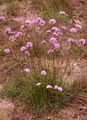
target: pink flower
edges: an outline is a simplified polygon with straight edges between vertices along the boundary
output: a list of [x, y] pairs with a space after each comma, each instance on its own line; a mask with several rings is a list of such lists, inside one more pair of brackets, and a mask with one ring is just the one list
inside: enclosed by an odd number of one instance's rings
[[51, 30], [56, 32], [60, 32], [60, 28], [56, 27], [52, 27]]
[[47, 74], [48, 73], [44, 70], [42, 70], [41, 73], [41, 75], [46, 76]]
[[22, 30], [26, 27], [23, 25], [19, 28]]
[[85, 43], [86, 45], [86, 40], [82, 38], [83, 39], [79, 39], [79, 42], [84, 45]]
[[48, 43], [44, 40], [40, 43], [45, 44], [46, 44]]
[[55, 37], [51, 37], [50, 39], [50, 43], [53, 44], [57, 42], [56, 38]]
[[39, 24], [40, 26], [44, 26], [45, 25], [45, 21], [40, 21]]
[[61, 48], [60, 47], [59, 43], [54, 43], [53, 45], [55, 49]]
[[65, 15], [65, 11], [59, 11], [60, 16], [61, 15]]
[[81, 29], [83, 27], [79, 24], [74, 25], [77, 27], [75, 28]]
[[39, 17], [37, 18], [36, 19], [36, 23], [40, 23], [38, 22], [43, 21], [43, 19]]
[[22, 34], [22, 32], [17, 32], [15, 35], [16, 38], [21, 36]]
[[41, 83], [37, 83], [36, 86], [41, 86]]
[[30, 69], [29, 68], [25, 68], [23, 71], [27, 73], [30, 73]]
[[5, 17], [4, 16], [0, 16], [0, 21], [4, 21], [5, 19]]
[[70, 37], [67, 41], [70, 43], [74, 43], [75, 41], [75, 39], [71, 38]]
[[54, 52], [54, 50], [53, 49], [49, 49], [47, 53], [49, 54]]
[[26, 47], [28, 48], [33, 46], [33, 43], [31, 42], [27, 42]]
[[54, 89], [58, 90], [58, 86], [56, 85], [55, 84]]
[[70, 31], [72, 33], [76, 33], [77, 32], [76, 28], [71, 28]]
[[7, 33], [10, 33], [11, 31], [11, 27], [10, 29], [9, 27], [5, 29], [6, 34]]
[[62, 34], [62, 32], [57, 32], [57, 36], [61, 36]]
[[53, 32], [52, 35], [57, 37], [60, 36], [56, 33], [58, 32]]
[[40, 32], [41, 28], [39, 27], [37, 27], [36, 30], [36, 32]]
[[25, 21], [26, 24], [31, 25], [35, 24], [37, 22], [33, 19], [29, 19]]
[[20, 49], [21, 52], [24, 52], [27, 48], [24, 46], [23, 45]]
[[10, 35], [9, 40], [14, 42], [16, 39], [14, 35], [12, 36], [11, 37]]
[[81, 21], [80, 20], [76, 20], [75, 23], [81, 25]]
[[31, 56], [30, 55], [29, 51], [25, 51], [25, 55]]
[[30, 35], [28, 33], [27, 37], [30, 38]]
[[48, 89], [52, 89], [52, 86], [51, 85], [47, 85], [46, 88]]
[[10, 49], [9, 48], [5, 48], [7, 49], [4, 49], [4, 51], [6, 54], [10, 53]]
[[56, 20], [54, 19], [50, 19], [49, 22], [49, 24], [56, 24]]
[[45, 25], [45, 21], [41, 18], [37, 18], [36, 21], [37, 24], [39, 24], [39, 26], [44, 26]]
[[63, 88], [56, 85], [55, 84], [54, 89], [55, 89], [61, 92], [62, 90], [63, 92]]
[[58, 87], [58, 91], [62, 92], [63, 90], [63, 88], [62, 87]]
[[65, 26], [60, 27], [64, 30], [66, 30], [68, 28]]
[[48, 30], [45, 32], [50, 33], [51, 33], [51, 30]]

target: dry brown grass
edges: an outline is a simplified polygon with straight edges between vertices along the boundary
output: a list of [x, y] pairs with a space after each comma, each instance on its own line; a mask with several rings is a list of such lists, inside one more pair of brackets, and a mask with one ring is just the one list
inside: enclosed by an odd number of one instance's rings
[[87, 92], [87, 75], [83, 74], [82, 74], [79, 76], [78, 77], [74, 82], [72, 86], [72, 89], [77, 92]]

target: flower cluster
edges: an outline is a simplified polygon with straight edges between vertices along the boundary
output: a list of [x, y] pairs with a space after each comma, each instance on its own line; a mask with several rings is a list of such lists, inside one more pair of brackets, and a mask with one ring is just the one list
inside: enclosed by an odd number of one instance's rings
[[[44, 20], [44, 19], [39, 17], [32, 19], [26, 19], [17, 29], [13, 29], [14, 28], [9, 25], [3, 25], [4, 21], [7, 19], [3, 16], [0, 17], [0, 22], [3, 26], [4, 27], [0, 28], [0, 33], [2, 42], [2, 46], [0, 46], [1, 51], [0, 52], [4, 59], [4, 55], [6, 61], [10, 61], [9, 57], [13, 61], [11, 62], [11, 67], [8, 66], [9, 70], [11, 71], [13, 67], [17, 74], [16, 73], [17, 78], [16, 82], [14, 81], [17, 85], [15, 86], [18, 86], [18, 94], [23, 97], [23, 100], [29, 103], [32, 102], [33, 106], [37, 107], [37, 109], [43, 106], [50, 105], [54, 107], [56, 102], [59, 105], [65, 102], [67, 95], [66, 96], [67, 90], [67, 89], [65, 85], [65, 81], [68, 77], [72, 71], [77, 65], [77, 61], [84, 55], [83, 53], [87, 54], [86, 53], [86, 44], [87, 42], [84, 36], [85, 35], [81, 33], [82, 26], [83, 27], [80, 21], [76, 21], [74, 25], [73, 24], [69, 19], [66, 23], [62, 20], [65, 19], [66, 15], [65, 11], [59, 11], [58, 16], [59, 20], [53, 18], [48, 20]], [[16, 24], [15, 23], [15, 28], [16, 28]], [[13, 73], [12, 71], [12, 75], [13, 77]], [[14, 65], [12, 65], [13, 62]], [[73, 65], [72, 63], [73, 60]], [[14, 77], [15, 79], [15, 74]]]
[[[81, 51], [80, 48], [84, 49], [84, 45], [86, 44], [86, 39], [78, 34], [80, 34], [80, 32], [79, 32], [82, 28], [81, 22], [80, 21], [76, 22], [74, 26], [69, 22], [69, 24], [63, 23], [62, 25], [55, 19], [50, 19], [47, 21], [39, 17], [34, 19], [29, 19], [25, 20], [17, 31], [13, 30], [12, 29], [10, 26], [3, 27], [3, 30], [2, 30], [4, 34], [5, 40], [7, 43], [7, 45], [4, 45], [2, 48], [5, 56], [6, 53], [7, 57], [9, 57], [9, 53], [18, 63], [20, 63], [22, 67], [23, 65], [22, 70], [25, 76], [31, 78], [31, 75], [33, 78], [33, 74], [38, 72], [39, 73], [38, 78], [34, 83], [37, 89], [42, 88], [40, 87], [45, 86], [45, 90], [51, 89], [52, 90], [61, 92], [64, 90], [63, 88], [57, 79], [55, 77], [54, 81], [50, 80], [48, 80], [48, 74], [49, 72], [49, 76], [57, 74], [62, 76], [64, 69], [62, 68], [63, 64], [64, 63], [60, 64], [61, 63], [59, 60], [66, 61], [63, 59], [64, 55], [66, 60], [66, 56], [71, 55], [72, 52], [67, 50], [72, 50], [75, 48], [74, 47]], [[65, 11], [60, 11], [58, 14], [59, 16], [63, 18], [66, 14]], [[4, 21], [7, 19], [5, 17], [1, 16], [0, 18], [0, 22]], [[75, 54], [77, 53], [75, 52], [74, 52]], [[68, 55], [65, 54], [68, 53]], [[60, 58], [58, 57], [61, 56]], [[68, 66], [69, 68], [69, 63]], [[59, 73], [60, 71], [60, 75]]]

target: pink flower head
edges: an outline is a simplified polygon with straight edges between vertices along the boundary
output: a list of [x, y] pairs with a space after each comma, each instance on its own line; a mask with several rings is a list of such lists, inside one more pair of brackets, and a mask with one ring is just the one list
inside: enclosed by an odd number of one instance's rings
[[43, 19], [39, 17], [37, 19], [36, 17], [36, 22], [39, 23], [41, 21], [43, 21]]
[[30, 69], [29, 68], [25, 68], [23, 71], [27, 73], [30, 73]]
[[48, 30], [45, 32], [50, 33], [51, 33], [51, 30]]
[[53, 45], [55, 49], [61, 48], [60, 47], [59, 43], [54, 43]]
[[29, 51], [25, 51], [25, 55], [30, 56], [30, 55]]
[[30, 35], [28, 33], [27, 37], [30, 38]]
[[22, 34], [22, 32], [18, 32], [15, 34], [15, 38], [20, 37]]
[[23, 45], [20, 49], [21, 52], [24, 52], [27, 48], [24, 46]]
[[56, 38], [55, 37], [51, 37], [50, 39], [50, 43], [53, 44], [57, 42]]
[[6, 54], [10, 53], [10, 49], [9, 48], [5, 48], [7, 49], [4, 49], [4, 51]]
[[31, 42], [27, 42], [26, 47], [28, 48], [33, 46], [33, 43]]
[[39, 24], [40, 26], [44, 26], [45, 25], [45, 21], [40, 21]]
[[46, 88], [48, 89], [52, 89], [52, 86], [51, 85], [47, 85]]
[[60, 28], [56, 27], [52, 27], [51, 30], [56, 32], [60, 32]]
[[33, 19], [29, 19], [25, 21], [26, 24], [31, 25], [35, 24], [37, 22]]
[[19, 28], [22, 30], [26, 27], [23, 25]]
[[65, 11], [59, 11], [60, 16], [61, 15], [65, 15]]
[[37, 83], [36, 86], [41, 86], [41, 83]]
[[68, 28], [66, 26], [62, 26], [61, 29], [66, 30]]
[[5, 17], [4, 16], [0, 16], [0, 21], [4, 21], [5, 19]]
[[58, 91], [62, 92], [63, 90], [63, 88], [62, 87], [58, 87]]
[[59, 31], [58, 33], [57, 31], [57, 36], [61, 36], [62, 34], [63, 33]]
[[7, 33], [10, 33], [11, 31], [11, 27], [10, 29], [9, 27], [5, 29], [6, 34]]
[[79, 39], [79, 42], [84, 45], [85, 43], [86, 45], [86, 41], [83, 37], [82, 39]]
[[14, 35], [12, 36], [10, 36], [9, 39], [10, 41], [14, 42], [16, 39]]
[[41, 75], [46, 76], [47, 74], [48, 73], [44, 70], [42, 70], [41, 73]]
[[37, 33], [40, 32], [41, 28], [39, 27], [37, 27], [36, 30]]
[[53, 32], [52, 35], [57, 37], [60, 36], [56, 33], [58, 32]]
[[56, 85], [55, 84], [54, 89], [58, 90], [58, 86]]
[[53, 49], [49, 49], [47, 53], [49, 54], [54, 52], [54, 50]]
[[58, 86], [59, 85], [55, 85], [54, 88], [55, 89], [61, 92], [62, 90], [63, 92], [63, 88]]
[[37, 18], [36, 21], [37, 24], [39, 24], [39, 26], [44, 26], [45, 25], [45, 21], [41, 18]]
[[77, 32], [76, 27], [75, 29], [74, 27], [70, 29], [71, 34], [72, 33], [76, 33]]
[[83, 28], [82, 27], [80, 24], [76, 24], [75, 27], [79, 29]]
[[81, 25], [81, 21], [80, 20], [76, 20], [75, 23]]
[[49, 24], [56, 24], [56, 20], [54, 19], [50, 19], [49, 22]]
[[70, 43], [74, 43], [76, 40], [72, 38], [69, 38], [67, 41]]
[[46, 44], [48, 43], [44, 40], [40, 43], [45, 44]]

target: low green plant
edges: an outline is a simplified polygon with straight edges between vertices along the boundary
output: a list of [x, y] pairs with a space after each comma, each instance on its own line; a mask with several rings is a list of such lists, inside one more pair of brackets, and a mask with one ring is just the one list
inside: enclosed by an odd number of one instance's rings
[[[17, 75], [17, 80], [16, 78], [15, 85], [17, 86], [19, 93], [18, 97], [19, 101], [20, 101], [24, 104], [31, 106], [35, 110], [37, 115], [41, 115], [43, 113], [47, 111], [48, 112], [50, 110], [62, 107], [71, 100], [73, 96], [69, 94], [71, 93], [70, 92], [68, 88], [60, 76], [53, 74], [49, 74], [48, 72], [47, 76], [43, 76], [37, 72], [36, 74], [36, 72], [31, 75], [30, 75], [26, 77], [22, 75], [24, 74]], [[10, 94], [11, 97], [13, 92], [9, 90], [9, 87], [6, 91], [8, 98]], [[56, 89], [55, 90], [55, 85], [57, 85], [61, 87], [61, 90], [60, 91]]]
[[58, 11], [62, 10], [67, 11], [68, 11], [69, 4], [69, 0], [68, 1], [66, 0], [44, 0], [40, 1], [40, 0], [35, 1], [37, 0], [32, 0], [32, 3], [39, 9], [41, 13], [44, 17], [46, 19], [52, 18], [56, 18], [57, 20]]
[[18, 92], [18, 90], [15, 83], [11, 82], [7, 82], [4, 86], [4, 88], [2, 92], [3, 92], [3, 96], [4, 94], [5, 96], [10, 98], [11, 99], [15, 98], [17, 96]]
[[[26, 75], [20, 74], [18, 73], [16, 76], [16, 81], [15, 79], [14, 83], [10, 83], [10, 82], [5, 84], [3, 92], [3, 95], [11, 99], [13, 99], [17, 98], [18, 99], [16, 100], [25, 105], [32, 106], [32, 107], [35, 111], [37, 116], [40, 116], [42, 113], [50, 111], [57, 108], [59, 109], [65, 105], [65, 104], [70, 102], [74, 96], [75, 95], [71, 94], [71, 90], [69, 85], [66, 85], [66, 84], [59, 75], [55, 74], [49, 74], [48, 72], [46, 76], [40, 75], [42, 74], [37, 72], [33, 73], [33, 74], [26, 77], [24, 76]], [[60, 88], [59, 90], [57, 89], [58, 87]]]

